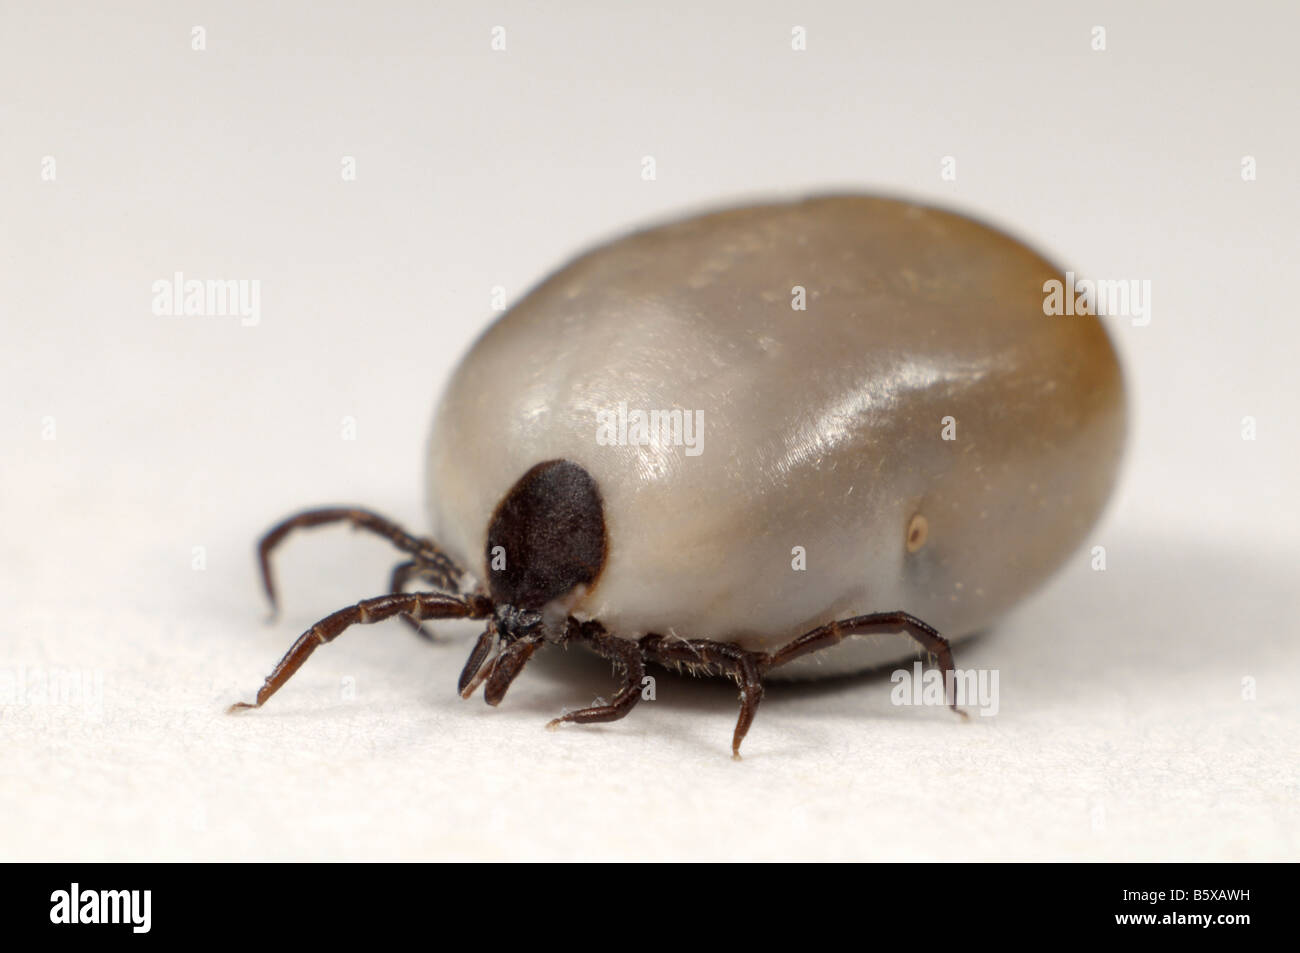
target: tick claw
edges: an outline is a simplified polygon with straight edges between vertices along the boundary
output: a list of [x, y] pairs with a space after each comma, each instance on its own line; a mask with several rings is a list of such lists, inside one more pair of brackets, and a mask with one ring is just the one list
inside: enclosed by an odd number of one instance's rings
[[226, 711], [226, 714], [230, 715], [244, 710], [253, 709], [259, 706], [255, 704], [249, 703], [238, 702], [229, 706]]
[[556, 731], [563, 722], [563, 718], [554, 718], [545, 725], [546, 730], [551, 731]]

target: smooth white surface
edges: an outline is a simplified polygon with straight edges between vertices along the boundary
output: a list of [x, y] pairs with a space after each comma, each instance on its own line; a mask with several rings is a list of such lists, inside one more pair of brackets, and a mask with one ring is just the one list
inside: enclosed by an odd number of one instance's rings
[[[309, 5], [141, 6], [139, 14], [51, 5], [0, 14], [0, 323], [0, 668], [11, 677], [76, 669], [102, 679], [100, 708], [25, 700], [0, 708], [0, 858], [881, 858], [1296, 859], [1300, 854], [1297, 610], [1295, 211], [1300, 205], [1293, 15], [1280, 5], [1090, 4], [1064, 9], [1015, 4], [1004, 14], [952, 7], [644, 11], [394, 7], [384, 14]], [[1002, 626], [962, 648], [959, 665], [1000, 670], [1001, 712], [963, 724], [941, 710], [892, 707], [885, 677], [771, 690], [737, 764], [726, 755], [736, 707], [730, 686], [660, 678], [658, 696], [617, 725], [545, 733], [544, 721], [613, 687], [605, 665], [575, 656], [535, 660], [498, 711], [453, 691], [473, 630], [445, 629], [448, 645], [424, 646], [395, 624], [354, 632], [318, 654], [264, 711], [228, 719], [223, 706], [251, 695], [282, 650], [321, 613], [383, 588], [393, 558], [379, 542], [324, 531], [295, 539], [280, 559], [285, 618], [264, 629], [250, 546], [270, 521], [304, 504], [356, 500], [420, 527], [423, 443], [434, 399], [453, 362], [489, 319], [493, 285], [512, 299], [574, 251], [635, 224], [718, 201], [833, 187], [895, 190], [992, 219], [1086, 275], [1152, 280], [1151, 325], [1114, 324], [1135, 410], [1121, 493], [1095, 536], [1110, 568], [1091, 572], [1086, 551]], [[262, 321], [153, 315], [151, 284], [174, 274], [262, 281]], [[1092, 25], [1107, 26], [1108, 50], [1089, 50]], [[793, 24], [808, 27], [808, 50], [790, 51]], [[507, 52], [489, 50], [494, 24], [507, 26]], [[1241, 156], [1257, 157], [1258, 181], [1241, 181]], [[207, 27], [207, 51], [190, 50], [193, 25]], [[357, 181], [340, 179], [342, 156], [357, 157]], [[642, 156], [656, 156], [658, 180], [640, 179]], [[946, 155], [957, 158], [957, 181], [938, 177]], [[41, 181], [42, 157], [56, 158], [57, 180]], [[1257, 418], [1257, 440], [1240, 439], [1246, 415]]]

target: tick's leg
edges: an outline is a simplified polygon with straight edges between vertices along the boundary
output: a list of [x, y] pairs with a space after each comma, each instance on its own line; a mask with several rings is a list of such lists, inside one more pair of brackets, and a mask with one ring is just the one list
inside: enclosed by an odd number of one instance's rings
[[637, 642], [608, 634], [598, 623], [586, 623], [581, 626], [580, 634], [573, 640], [586, 645], [603, 657], [613, 662], [623, 673], [623, 686], [609, 704], [589, 707], [568, 712], [548, 723], [546, 727], [553, 730], [565, 722], [582, 724], [613, 721], [625, 717], [640, 699], [645, 671], [641, 648]]
[[833, 646], [849, 636], [905, 632], [921, 645], [938, 662], [944, 673], [946, 695], [951, 709], [964, 717], [966, 713], [957, 707], [955, 695], [955, 670], [949, 642], [927, 623], [905, 612], [892, 611], [863, 615], [831, 622], [805, 633], [768, 657], [766, 668], [774, 668], [807, 654]]
[[[390, 585], [390, 592], [394, 594], [402, 593], [413, 579], [428, 581], [436, 588], [447, 588], [441, 584], [436, 571], [422, 563], [413, 560], [398, 564], [393, 570]], [[403, 613], [398, 617], [423, 639], [434, 642], [434, 635], [418, 621], [408, 614]]]
[[764, 693], [762, 676], [768, 665], [768, 656], [762, 653], [748, 651], [731, 644], [702, 640], [668, 639], [659, 635], [651, 634], [644, 637], [639, 643], [646, 657], [672, 668], [703, 674], [723, 675], [732, 678], [738, 684], [741, 709], [733, 735], [732, 752], [735, 759], [740, 760], [739, 748], [751, 725]]
[[484, 598], [472, 597], [468, 600], [439, 593], [412, 593], [381, 596], [365, 600], [329, 615], [304, 633], [281, 659], [258, 692], [255, 703], [235, 703], [228, 711], [260, 707], [302, 666], [318, 645], [331, 641], [351, 625], [377, 623], [400, 613], [407, 613], [417, 620], [439, 618], [484, 618], [491, 613], [491, 603]]
[[761, 701], [764, 693], [762, 674], [759, 657], [754, 653], [744, 652], [737, 662], [733, 675], [739, 687], [741, 710], [733, 735], [732, 751], [734, 759], [740, 760], [739, 748], [751, 725], [758, 705]]
[[288, 518], [271, 528], [261, 539], [258, 546], [258, 556], [264, 588], [274, 613], [278, 602], [269, 560], [271, 552], [295, 529], [310, 528], [337, 522], [349, 521], [354, 528], [365, 530], [385, 538], [400, 550], [411, 555], [422, 567], [421, 576], [433, 582], [438, 589], [457, 594], [465, 571], [432, 541], [415, 537], [390, 520], [364, 509], [347, 507], [335, 507], [304, 511]]

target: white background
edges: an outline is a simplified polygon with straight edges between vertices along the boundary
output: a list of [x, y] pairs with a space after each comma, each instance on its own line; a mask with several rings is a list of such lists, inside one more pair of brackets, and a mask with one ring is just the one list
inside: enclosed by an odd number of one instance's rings
[[[1297, 220], [1300, 175], [1294, 7], [1286, 3], [738, 4], [367, 4], [6, 4], [0, 22], [0, 671], [13, 682], [82, 671], [103, 700], [12, 698], [0, 710], [0, 857], [30, 859], [213, 858], [469, 858], [1296, 859], [1300, 854], [1297, 616]], [[423, 645], [394, 623], [354, 631], [318, 654], [265, 710], [229, 719], [223, 707], [252, 693], [293, 637], [330, 609], [382, 591], [394, 556], [379, 542], [338, 529], [296, 537], [280, 558], [285, 616], [266, 628], [251, 544], [275, 518], [310, 503], [361, 502], [424, 531], [421, 456], [434, 401], [451, 366], [490, 319], [493, 285], [515, 299], [574, 252], [632, 227], [708, 205], [834, 188], [901, 193], [999, 222], [1082, 275], [1152, 281], [1152, 323], [1107, 319], [1127, 371], [1133, 416], [1122, 488], [1089, 543], [1107, 547], [1108, 571], [1092, 572], [1086, 547], [1054, 581], [988, 634], [959, 647], [959, 665], [1000, 670], [1001, 713], [962, 724], [942, 710], [892, 707], [885, 676], [770, 690], [738, 764], [727, 756], [736, 703], [731, 686], [660, 677], [658, 699], [618, 724], [545, 733], [544, 721], [613, 688], [609, 666], [572, 653], [536, 659], [497, 711], [453, 691], [474, 630], [443, 627], [443, 645]], [[174, 274], [261, 281], [261, 321], [154, 315], [151, 285]], [[505, 26], [507, 50], [489, 48], [493, 26]], [[956, 181], [940, 179], [942, 157], [956, 158]], [[793, 27], [807, 28], [807, 50], [791, 50]], [[343, 156], [356, 157], [357, 180], [342, 179]], [[1246, 155], [1257, 159], [1258, 180], [1242, 181]], [[1242, 440], [1244, 416], [1257, 419], [1257, 440]]]

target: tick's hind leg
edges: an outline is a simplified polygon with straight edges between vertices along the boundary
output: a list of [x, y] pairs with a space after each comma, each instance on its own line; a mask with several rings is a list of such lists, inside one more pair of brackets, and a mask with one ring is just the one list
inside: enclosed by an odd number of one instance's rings
[[589, 707], [568, 712], [548, 723], [546, 727], [553, 730], [563, 723], [594, 723], [618, 720], [626, 716], [640, 699], [645, 671], [641, 648], [637, 642], [612, 636], [597, 622], [577, 623], [571, 621], [571, 625], [579, 625], [578, 633], [569, 638], [573, 641], [584, 644], [603, 657], [615, 663], [623, 672], [623, 686], [609, 704]]
[[957, 707], [955, 693], [955, 668], [949, 642], [927, 623], [905, 612], [891, 611], [858, 616], [831, 622], [812, 630], [797, 638], [781, 649], [768, 655], [765, 668], [770, 669], [787, 663], [801, 656], [833, 646], [850, 636], [884, 634], [905, 632], [921, 645], [939, 664], [944, 673], [945, 695], [952, 710], [965, 718], [966, 713]]
[[412, 562], [419, 566], [419, 571], [411, 573], [429, 581], [439, 590], [458, 595], [465, 570], [431, 540], [415, 537], [392, 521], [371, 511], [352, 507], [332, 507], [303, 511], [274, 525], [261, 539], [258, 546], [258, 556], [264, 588], [274, 614], [278, 607], [277, 595], [270, 566], [270, 554], [293, 530], [320, 526], [338, 522], [350, 522], [355, 529], [365, 530], [386, 539], [399, 549], [413, 557]]
[[286, 683], [318, 646], [331, 641], [352, 625], [376, 623], [402, 613], [408, 614], [416, 620], [440, 618], [485, 618], [493, 611], [490, 601], [483, 597], [461, 598], [440, 593], [412, 593], [381, 596], [365, 600], [331, 614], [303, 633], [278, 663], [259, 690], [254, 703], [235, 703], [228, 711], [260, 707]]
[[668, 639], [660, 635], [650, 634], [641, 639], [639, 644], [646, 658], [670, 668], [702, 674], [722, 675], [733, 679], [738, 684], [741, 709], [733, 734], [732, 751], [734, 759], [740, 760], [739, 749], [751, 725], [764, 693], [762, 676], [768, 665], [768, 656], [762, 653], [748, 651], [731, 644], [704, 640]]

